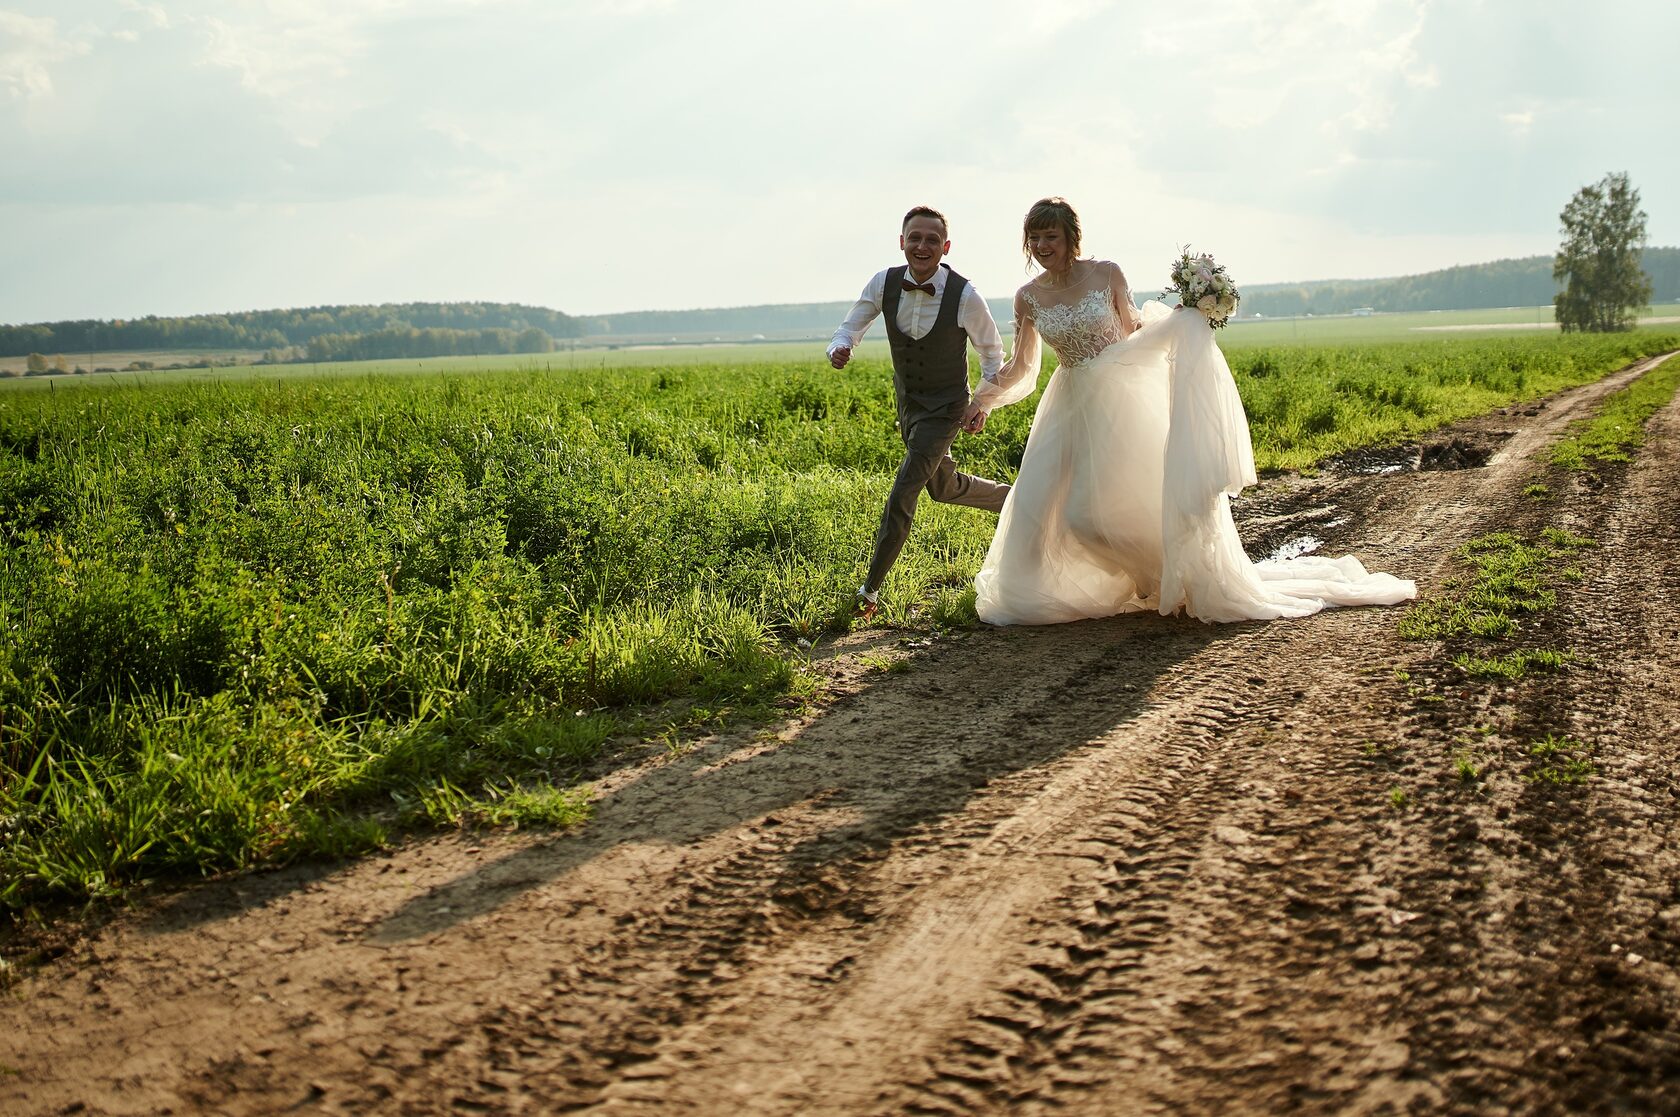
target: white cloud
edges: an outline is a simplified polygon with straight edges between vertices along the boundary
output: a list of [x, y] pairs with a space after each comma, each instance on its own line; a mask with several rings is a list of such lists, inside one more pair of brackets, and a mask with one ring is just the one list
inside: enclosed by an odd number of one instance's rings
[[1437, 88], [1440, 84], [1440, 72], [1434, 65], [1426, 64], [1416, 64], [1406, 70], [1403, 76], [1407, 85], [1415, 89], [1425, 90]]
[[595, 19], [621, 19], [625, 17], [638, 17], [651, 12], [664, 12], [676, 10], [682, 0], [578, 0], [572, 10], [579, 16]]
[[1052, 35], [1095, 16], [1113, 7], [1112, 0], [1036, 0], [1032, 3], [1022, 5], [1020, 26], [1024, 37], [1039, 35]]
[[1362, 133], [1379, 132], [1387, 129], [1395, 114], [1404, 88], [1419, 89], [1433, 88], [1439, 78], [1432, 80], [1418, 62], [1416, 44], [1423, 30], [1426, 11], [1421, 5], [1395, 14], [1403, 21], [1398, 27], [1364, 29], [1378, 34], [1377, 41], [1371, 46], [1350, 51], [1346, 60], [1350, 67], [1347, 79], [1353, 105], [1327, 126], [1330, 136], [1339, 138], [1347, 132]]
[[118, 6], [127, 11], [139, 14], [147, 18], [153, 27], [166, 30], [170, 25], [169, 17], [163, 6], [157, 3], [144, 3], [139, 0], [118, 0]]
[[182, 22], [196, 30], [203, 44], [200, 64], [233, 72], [244, 89], [272, 104], [298, 140], [316, 144], [332, 122], [361, 108], [361, 100], [345, 87], [357, 57], [367, 50], [361, 13], [334, 5], [296, 3], [283, 5], [286, 18], [271, 21], [231, 23], [214, 16], [189, 17]]
[[60, 36], [55, 19], [45, 17], [34, 17], [15, 11], [0, 10], [0, 89], [5, 90], [8, 99], [14, 102], [49, 96], [53, 91], [51, 66], [63, 59], [86, 51], [85, 45]]

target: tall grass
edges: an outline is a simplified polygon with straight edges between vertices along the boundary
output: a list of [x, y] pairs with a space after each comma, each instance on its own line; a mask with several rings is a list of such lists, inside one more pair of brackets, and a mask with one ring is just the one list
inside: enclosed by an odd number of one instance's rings
[[1587, 382], [1638, 359], [1675, 348], [1676, 336], [1670, 333], [1636, 333], [1559, 337], [1507, 337], [1397, 343], [1346, 347], [1246, 348], [1230, 353], [1231, 365], [1250, 417], [1259, 469], [1299, 469], [1348, 449], [1403, 442], [1446, 423]]
[[[154, 874], [204, 871], [370, 847], [405, 827], [467, 820], [560, 823], [587, 813], [587, 794], [568, 789], [590, 758], [652, 703], [681, 699], [706, 716], [766, 703], [799, 684], [793, 638], [813, 638], [838, 621], [857, 582], [899, 453], [887, 365], [866, 358], [840, 374], [813, 360], [799, 364], [390, 376], [146, 382], [55, 392], [0, 391], [0, 910], [15, 910], [43, 896], [96, 896]], [[1677, 340], [1638, 334], [1242, 352], [1233, 356], [1264, 468], [1303, 464], [1353, 446], [1405, 437], [1463, 415], [1586, 380]], [[993, 518], [924, 501], [913, 540], [887, 586], [887, 618], [924, 606], [937, 624], [973, 616], [967, 586], [989, 540]], [[955, 451], [966, 469], [1012, 477], [1031, 423], [1031, 403], [1007, 409]]]
[[1593, 419], [1578, 424], [1552, 449], [1552, 462], [1571, 470], [1585, 470], [1593, 464], [1626, 461], [1645, 440], [1645, 423], [1652, 415], [1670, 402], [1680, 388], [1680, 358], [1670, 358], [1656, 368], [1610, 396]]

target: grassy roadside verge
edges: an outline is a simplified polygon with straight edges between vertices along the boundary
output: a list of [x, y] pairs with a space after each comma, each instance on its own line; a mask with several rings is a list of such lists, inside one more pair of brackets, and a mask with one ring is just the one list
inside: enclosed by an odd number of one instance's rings
[[1445, 348], [1434, 342], [1295, 351], [1260, 349], [1233, 351], [1229, 360], [1251, 422], [1257, 467], [1261, 470], [1307, 468], [1325, 459], [1353, 450], [1404, 442], [1450, 423], [1593, 381], [1642, 358], [1680, 348], [1680, 337], [1672, 333], [1595, 334], [1590, 342], [1572, 334], [1560, 347], [1537, 346], [1534, 339], [1480, 339]]
[[[1402, 638], [1440, 642], [1441, 654], [1424, 666], [1409, 692], [1416, 703], [1434, 707], [1435, 715], [1459, 727], [1451, 760], [1459, 784], [1478, 786], [1492, 757], [1503, 751], [1504, 766], [1530, 783], [1555, 787], [1585, 784], [1594, 774], [1593, 743], [1570, 736], [1561, 714], [1570, 707], [1568, 673], [1594, 669], [1567, 645], [1571, 637], [1548, 617], [1563, 595], [1583, 581], [1582, 564], [1598, 542], [1554, 525], [1529, 530], [1496, 532], [1470, 541], [1455, 555], [1463, 572], [1406, 611], [1397, 624]], [[1595, 415], [1576, 424], [1550, 451], [1552, 475], [1629, 462], [1645, 438], [1644, 422], [1673, 401], [1680, 388], [1680, 361], [1671, 359], [1605, 399]], [[1554, 487], [1538, 479], [1525, 490], [1530, 498], [1550, 499]], [[1527, 521], [1546, 517], [1545, 505], [1536, 505]], [[1516, 733], [1516, 738], [1497, 748], [1494, 739]], [[1465, 726], [1478, 718], [1494, 719]]]
[[1626, 462], [1645, 441], [1644, 423], [1673, 398], [1680, 387], [1680, 357], [1671, 357], [1656, 368], [1609, 398], [1596, 416], [1581, 424], [1552, 449], [1552, 463], [1573, 471], [1588, 469], [1592, 463]]

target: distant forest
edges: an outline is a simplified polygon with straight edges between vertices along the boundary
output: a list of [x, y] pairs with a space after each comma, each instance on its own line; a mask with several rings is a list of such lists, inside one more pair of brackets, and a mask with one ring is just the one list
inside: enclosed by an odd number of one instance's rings
[[[1396, 312], [1550, 305], [1558, 287], [1551, 274], [1552, 256], [1538, 256], [1457, 267], [1400, 278], [1245, 285], [1240, 312], [1242, 317], [1344, 314], [1366, 306], [1378, 312]], [[828, 338], [853, 304], [849, 301], [673, 311], [645, 311], [578, 319], [590, 341], [736, 340], [762, 334], [767, 338]], [[1654, 283], [1654, 302], [1680, 302], [1680, 248], [1648, 248], [1643, 262]], [[1011, 297], [987, 300], [1000, 325], [1007, 329], [1013, 317]], [[1133, 274], [1134, 296], [1142, 302], [1159, 293]]]
[[584, 332], [576, 319], [548, 308], [493, 303], [408, 303], [371, 306], [330, 306], [181, 317], [149, 317], [127, 320], [84, 320], [24, 325], [0, 325], [0, 356], [158, 350], [227, 349], [268, 351], [279, 360], [335, 360], [384, 357], [540, 352], [552, 350], [554, 338], [574, 338]]
[[[259, 350], [267, 362], [315, 361], [548, 352], [560, 341], [592, 345], [679, 341], [827, 338], [852, 304], [848, 301], [669, 311], [644, 311], [579, 318], [546, 308], [500, 303], [424, 303], [319, 307], [166, 318], [0, 325], [0, 357], [164, 350]], [[1548, 255], [1456, 267], [1399, 278], [1249, 285], [1243, 289], [1241, 317], [1345, 314], [1366, 306], [1379, 313], [1549, 305], [1557, 289]], [[1643, 264], [1653, 282], [1655, 302], [1680, 302], [1680, 248], [1647, 249]], [[988, 300], [1000, 324], [1007, 330], [1013, 314], [1008, 297]], [[1138, 299], [1150, 298], [1153, 288], [1134, 286]]]
[[[1553, 256], [1536, 256], [1457, 267], [1406, 277], [1373, 280], [1319, 281], [1306, 283], [1254, 285], [1244, 288], [1240, 313], [1245, 317], [1261, 314], [1270, 317], [1310, 314], [1339, 314], [1366, 307], [1378, 312], [1405, 312], [1517, 306], [1542, 306], [1551, 304], [1559, 286], [1552, 276]], [[1642, 262], [1653, 283], [1653, 302], [1680, 302], [1680, 247], [1647, 248]]]

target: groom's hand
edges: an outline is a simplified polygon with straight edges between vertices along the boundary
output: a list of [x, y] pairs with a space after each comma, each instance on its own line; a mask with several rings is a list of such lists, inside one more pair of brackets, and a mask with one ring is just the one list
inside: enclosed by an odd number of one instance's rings
[[836, 369], [843, 369], [849, 361], [851, 354], [851, 347], [840, 347], [833, 350], [829, 355], [832, 367]]
[[980, 433], [985, 425], [988, 413], [980, 404], [971, 402], [964, 413], [961, 423], [961, 428], [965, 431], [972, 434]]

